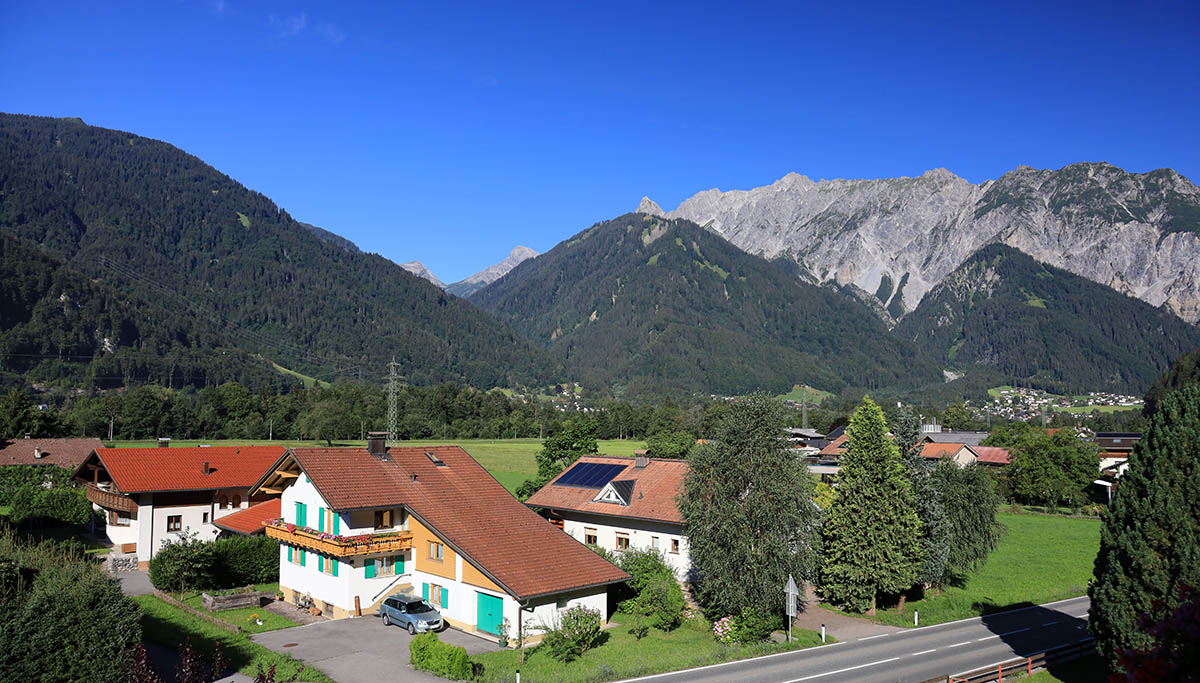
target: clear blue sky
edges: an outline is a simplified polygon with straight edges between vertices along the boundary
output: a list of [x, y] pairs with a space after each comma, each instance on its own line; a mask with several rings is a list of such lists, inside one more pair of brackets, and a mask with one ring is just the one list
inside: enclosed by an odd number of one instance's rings
[[89, 123], [170, 141], [271, 198], [299, 219], [325, 227], [396, 261], [421, 260], [448, 283], [501, 259], [518, 242], [542, 251], [592, 223], [633, 209], [645, 194], [669, 209], [703, 188], [749, 189], [794, 171], [816, 178], [867, 178], [916, 174], [941, 166], [978, 183], [1021, 165], [1056, 168], [1077, 161], [1108, 161], [1137, 173], [1168, 166], [1200, 181], [1200, 5], [1193, 0], [1138, 3], [827, 3], [680, 3], [557, 2], [542, 4], [251, 2], [245, 0], [55, 3], [11, 1], [0, 4], [0, 111], [82, 118]]

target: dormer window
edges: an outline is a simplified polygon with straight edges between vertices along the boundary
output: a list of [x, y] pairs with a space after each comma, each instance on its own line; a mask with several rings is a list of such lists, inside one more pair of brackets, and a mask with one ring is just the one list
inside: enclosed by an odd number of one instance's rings
[[622, 480], [620, 481], [612, 481], [605, 485], [593, 499], [593, 502], [609, 503], [624, 506], [628, 506], [632, 499], [633, 490], [636, 480]]

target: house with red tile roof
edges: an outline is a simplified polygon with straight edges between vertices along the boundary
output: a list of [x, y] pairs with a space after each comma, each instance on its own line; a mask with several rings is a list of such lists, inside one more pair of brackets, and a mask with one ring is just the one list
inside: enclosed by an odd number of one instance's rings
[[213, 540], [221, 531], [215, 523], [218, 519], [249, 507], [255, 502], [265, 501], [269, 496], [251, 496], [250, 488], [286, 450], [282, 447], [239, 447], [151, 448], [95, 448], [76, 473], [76, 479], [85, 485], [86, 496], [105, 517], [105, 534], [117, 552], [135, 553], [140, 564], [146, 562], [168, 541], [192, 531], [202, 540]]
[[230, 534], [251, 535], [265, 534], [265, 524], [281, 517], [281, 502], [279, 498], [272, 498], [264, 502], [260, 502], [214, 520], [214, 525], [219, 529]]
[[583, 543], [616, 552], [637, 548], [656, 549], [674, 570], [678, 579], [684, 580], [691, 569], [687, 539], [683, 532], [683, 520], [675, 500], [682, 492], [689, 465], [685, 460], [584, 456], [556, 477], [526, 501], [526, 505], [546, 510], [552, 521], [568, 535]]
[[985, 466], [998, 468], [1009, 464], [1010, 456], [1008, 450], [1004, 448], [973, 445], [962, 443], [949, 443], [927, 442], [922, 445], [922, 456], [928, 459], [943, 459], [952, 461], [960, 467], [964, 467], [975, 462]]
[[280, 588], [288, 602], [311, 602], [329, 616], [336, 618], [376, 613], [383, 600], [400, 592], [423, 597], [437, 608], [447, 623], [465, 630], [498, 634], [505, 619], [512, 635], [535, 624], [551, 624], [559, 612], [577, 604], [598, 611], [608, 619], [608, 586], [627, 580], [628, 575], [521, 504], [460, 446], [385, 447], [383, 438], [372, 436], [366, 448], [294, 448], [278, 459], [252, 489], [256, 495], [281, 495], [282, 518], [266, 523], [266, 536], [280, 540]]

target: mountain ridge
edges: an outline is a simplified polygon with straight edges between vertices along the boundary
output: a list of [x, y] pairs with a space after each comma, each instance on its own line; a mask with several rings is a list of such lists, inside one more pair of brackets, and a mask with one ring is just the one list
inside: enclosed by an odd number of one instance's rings
[[447, 291], [463, 298], [468, 298], [475, 292], [489, 285], [504, 276], [518, 265], [527, 260], [539, 256], [538, 252], [522, 245], [518, 245], [511, 250], [505, 259], [482, 270], [460, 281], [451, 284], [446, 287]]

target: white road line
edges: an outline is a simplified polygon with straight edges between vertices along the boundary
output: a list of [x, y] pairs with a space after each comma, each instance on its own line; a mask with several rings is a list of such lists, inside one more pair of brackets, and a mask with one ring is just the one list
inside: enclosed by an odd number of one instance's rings
[[859, 638], [858, 641], [863, 641], [891, 635], [890, 633], [881, 634], [865, 637]]
[[1052, 625], [1059, 623], [1058, 621], [1051, 621], [1043, 624], [1042, 623], [1042, 627], [1044, 627]]
[[890, 662], [897, 661], [899, 657], [892, 658], [855, 666], [835, 671], [832, 671], [791, 680], [784, 683], [800, 683], [800, 682], [851, 671], [867, 667]]
[[947, 649], [961, 646], [970, 644], [971, 641], [963, 641], [965, 642], [955, 643], [957, 644], [947, 646]]
[[1001, 637], [1023, 632], [1031, 630], [1032, 626], [1019, 629], [1000, 634]]
[[918, 656], [931, 653], [936, 651], [936, 647], [935, 649], [931, 649], [924, 651], [913, 653], [912, 656]]
[[976, 642], [980, 642], [1000, 637], [1000, 635], [996, 634], [998, 635], [993, 635], [977, 639]]

